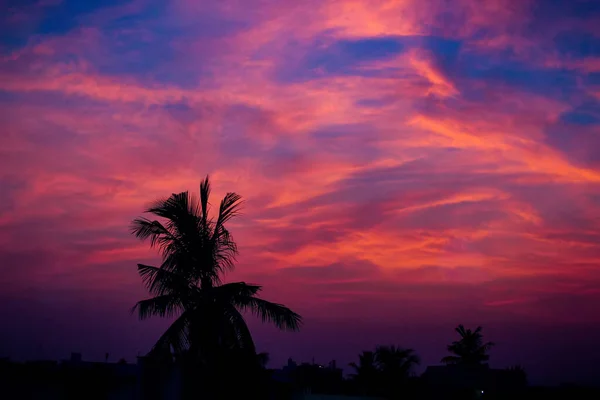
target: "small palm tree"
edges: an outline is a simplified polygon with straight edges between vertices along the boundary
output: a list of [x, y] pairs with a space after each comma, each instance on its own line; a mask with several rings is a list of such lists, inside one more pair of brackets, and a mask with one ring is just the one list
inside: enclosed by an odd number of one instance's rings
[[256, 352], [252, 337], [242, 313], [248, 311], [284, 330], [297, 331], [301, 324], [301, 317], [283, 305], [260, 299], [257, 295], [261, 290], [261, 286], [239, 282], [223, 284], [221, 280], [224, 273], [233, 269], [237, 251], [237, 247], [230, 232], [225, 228], [226, 223], [238, 214], [242, 203], [241, 197], [234, 193], [227, 193], [220, 203], [216, 219], [210, 218], [210, 184], [208, 175], [200, 184], [200, 200], [185, 192], [155, 201], [146, 211], [163, 221], [141, 217], [134, 220], [131, 226], [132, 233], [139, 239], [149, 240], [151, 247], [159, 249], [162, 260], [160, 267], [138, 264], [138, 271], [152, 297], [138, 302], [134, 307], [142, 320], [154, 316], [177, 318], [155, 343], [150, 354], [173, 354], [179, 358], [207, 364], [230, 358], [232, 354], [244, 354], [255, 360]]
[[359, 360], [358, 364], [354, 362], [349, 363], [349, 366], [356, 372], [350, 375], [357, 380], [368, 380], [377, 374], [378, 370], [376, 363], [375, 357], [375, 353], [372, 351], [364, 351], [359, 354]]
[[413, 349], [408, 348], [406, 349], [392, 345], [390, 346], [378, 346], [375, 353], [375, 356], [378, 367], [384, 375], [388, 376], [394, 379], [399, 379], [408, 378], [412, 373], [414, 367], [420, 363], [420, 359], [416, 354]]
[[495, 343], [489, 342], [483, 343], [482, 329], [481, 325], [474, 330], [469, 329], [465, 329], [462, 324], [455, 328], [456, 332], [461, 336], [460, 340], [452, 342], [447, 348], [453, 355], [442, 358], [441, 362], [448, 364], [475, 365], [479, 365], [488, 361], [489, 357], [488, 352]]
[[359, 356], [359, 364], [352, 363], [348, 364], [356, 371], [352, 378], [365, 395], [369, 395], [382, 396], [394, 398], [406, 394], [407, 386], [414, 367], [420, 362], [419, 358], [412, 349], [407, 349], [391, 345], [393, 346], [380, 346], [376, 347], [375, 351], [363, 351]]
[[350, 376], [364, 394], [372, 394], [377, 386], [379, 379], [380, 372], [376, 362], [375, 352], [371, 351], [364, 351], [359, 354], [359, 360], [358, 364], [354, 362], [349, 363], [349, 365], [355, 372]]

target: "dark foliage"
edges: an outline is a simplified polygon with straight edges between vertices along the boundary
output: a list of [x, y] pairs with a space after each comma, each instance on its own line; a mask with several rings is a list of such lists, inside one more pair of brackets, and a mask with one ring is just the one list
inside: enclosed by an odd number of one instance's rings
[[[149, 241], [151, 247], [158, 249], [163, 262], [158, 267], [138, 264], [138, 272], [152, 297], [138, 302], [133, 308], [142, 320], [152, 316], [175, 317], [174, 321], [158, 340], [150, 352], [151, 357], [167, 359], [172, 355], [177, 363], [186, 367], [186, 376], [190, 375], [190, 371], [203, 382], [202, 387], [206, 391], [208, 386], [218, 386], [225, 377], [230, 380], [243, 372], [246, 376], [259, 367], [253, 340], [244, 318], [244, 313], [249, 312], [283, 330], [297, 331], [301, 324], [301, 317], [283, 305], [267, 301], [258, 297], [261, 286], [240, 282], [222, 283], [223, 275], [234, 268], [237, 251], [237, 246], [226, 224], [239, 213], [242, 202], [241, 196], [228, 192], [221, 201], [215, 219], [210, 216], [210, 182], [207, 176], [201, 183], [199, 200], [186, 192], [174, 194], [167, 198], [156, 201], [144, 211], [160, 219], [141, 217], [134, 220], [131, 226], [132, 233], [140, 239]], [[185, 380], [190, 387], [199, 382], [190, 378]]]
[[452, 342], [447, 348], [450, 353], [454, 355], [444, 357], [441, 361], [446, 364], [455, 364], [478, 365], [485, 363], [489, 360], [489, 355], [487, 354], [494, 344], [490, 342], [483, 343], [482, 327], [478, 327], [473, 331], [470, 329], [465, 329], [462, 324], [455, 328], [456, 332], [460, 335], [460, 340]]

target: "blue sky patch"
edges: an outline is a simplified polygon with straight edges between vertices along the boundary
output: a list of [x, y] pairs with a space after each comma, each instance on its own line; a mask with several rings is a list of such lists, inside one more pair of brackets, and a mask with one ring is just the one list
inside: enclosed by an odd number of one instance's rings
[[569, 124], [582, 125], [594, 125], [600, 123], [600, 118], [595, 115], [583, 112], [576, 112], [568, 112], [561, 115], [561, 121]]
[[558, 68], [549, 68], [541, 69], [518, 61], [506, 60], [499, 61], [487, 55], [483, 55], [469, 52], [471, 53], [462, 53], [455, 63], [447, 64], [441, 63], [440, 66], [445, 74], [449, 76], [456, 85], [462, 96], [467, 99], [471, 98], [475, 99], [481, 89], [472, 85], [472, 80], [476, 79], [482, 82], [510, 86], [525, 91], [564, 100], [577, 90], [577, 80], [578, 74], [574, 71]]
[[351, 41], [347, 40], [339, 41], [325, 48], [317, 48], [310, 52], [304, 60], [302, 67], [311, 70], [319, 69], [331, 74], [345, 74], [352, 73], [358, 65], [371, 61], [387, 58], [399, 53], [405, 48], [396, 38], [368, 38]]
[[582, 104], [569, 111], [562, 114], [560, 118], [562, 122], [569, 124], [582, 125], [591, 125], [600, 124], [600, 102], [594, 100], [590, 100]]
[[600, 38], [587, 33], [568, 32], [564, 32], [554, 37], [554, 42], [558, 51], [563, 55], [565, 55], [577, 58], [594, 57], [600, 56]]
[[354, 40], [339, 40], [327, 45], [325, 38], [317, 39], [304, 57], [294, 64], [281, 69], [278, 75], [282, 81], [295, 82], [319, 78], [323, 76], [338, 75], [356, 75], [368, 77], [389, 76], [397, 70], [390, 68], [370, 69], [366, 70], [361, 67], [375, 61], [388, 59], [404, 52], [412, 48], [421, 48], [430, 51], [435, 60], [447, 65], [455, 63], [459, 54], [462, 45], [460, 41], [449, 40], [437, 37], [411, 36], [390, 36], [384, 37], [363, 38]]

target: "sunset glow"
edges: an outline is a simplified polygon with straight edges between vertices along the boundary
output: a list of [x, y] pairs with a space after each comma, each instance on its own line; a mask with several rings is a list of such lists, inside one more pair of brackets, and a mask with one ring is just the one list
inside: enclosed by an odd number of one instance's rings
[[12, 344], [0, 350], [14, 357], [60, 357], [78, 349], [93, 358], [107, 351], [130, 358], [149, 349], [165, 322], [138, 322], [128, 309], [146, 295], [134, 268], [137, 262], [154, 262], [157, 254], [129, 234], [128, 225], [151, 200], [185, 190], [197, 193], [200, 180], [209, 173], [214, 186], [213, 201], [232, 190], [246, 199], [243, 215], [228, 225], [240, 247], [237, 269], [228, 278], [265, 285], [264, 297], [286, 304], [304, 316], [307, 327], [298, 334], [278, 333], [254, 323], [257, 346], [271, 353], [274, 364], [289, 357], [337, 359], [347, 362], [375, 342], [398, 342], [422, 353], [425, 365], [439, 362], [456, 324], [481, 324], [498, 345], [491, 357], [500, 365], [520, 362], [541, 380], [555, 372], [544, 366], [545, 349], [535, 342], [543, 336], [557, 347], [566, 328], [584, 326], [600, 330], [600, 90], [600, 7], [594, 1], [424, 0], [192, 1], [9, 1], [1, 18], [0, 101], [0, 296], [5, 304], [0, 319], [11, 322], [3, 334]]

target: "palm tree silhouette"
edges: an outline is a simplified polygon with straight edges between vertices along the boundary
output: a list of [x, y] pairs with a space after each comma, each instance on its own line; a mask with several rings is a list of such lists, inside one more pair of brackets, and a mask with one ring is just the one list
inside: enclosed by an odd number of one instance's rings
[[392, 376], [396, 379], [403, 378], [408, 378], [411, 374], [414, 367], [420, 363], [420, 359], [416, 354], [413, 349], [399, 347], [392, 345], [390, 346], [378, 346], [375, 353], [375, 357], [377, 365], [384, 375]]
[[354, 362], [349, 363], [349, 366], [354, 369], [355, 373], [350, 375], [354, 378], [362, 380], [374, 376], [378, 372], [378, 368], [376, 364], [375, 355], [374, 351], [364, 351], [359, 354], [359, 362], [358, 364]]
[[359, 354], [359, 360], [358, 364], [354, 362], [349, 363], [349, 365], [355, 372], [350, 376], [358, 385], [363, 393], [364, 394], [369, 394], [373, 392], [373, 388], [377, 385], [380, 372], [376, 362], [375, 352], [371, 351], [364, 351]]
[[419, 357], [415, 353], [413, 349], [407, 349], [391, 345], [392, 346], [378, 346], [375, 351], [364, 351], [359, 354], [359, 360], [358, 364], [353, 362], [348, 365], [354, 369], [355, 373], [351, 375], [354, 381], [357, 383], [364, 394], [383, 394], [394, 395], [399, 393], [398, 391], [402, 389], [402, 385], [410, 376], [414, 366], [420, 363]]
[[230, 232], [225, 227], [226, 223], [239, 214], [243, 199], [236, 193], [227, 193], [220, 203], [216, 220], [209, 216], [210, 181], [208, 176], [200, 183], [200, 200], [184, 191], [154, 202], [145, 212], [161, 218], [164, 222], [143, 217], [134, 219], [131, 226], [132, 233], [141, 240], [149, 240], [151, 247], [159, 250], [162, 260], [160, 267], [138, 264], [138, 272], [152, 297], [138, 302], [133, 308], [142, 320], [153, 316], [177, 317], [152, 348], [149, 354], [173, 354], [177, 357], [210, 366], [220, 360], [230, 359], [231, 354], [238, 356], [244, 354], [256, 361], [256, 351], [252, 337], [242, 314], [248, 311], [283, 330], [298, 331], [301, 325], [301, 317], [283, 305], [267, 301], [256, 296], [261, 290], [261, 286], [239, 282], [223, 284], [221, 278], [226, 272], [233, 269], [238, 249]]
[[454, 341], [447, 347], [448, 351], [454, 354], [454, 355], [444, 357], [441, 361], [447, 364], [476, 365], [482, 364], [489, 360], [488, 352], [495, 343], [489, 342], [483, 343], [482, 329], [481, 325], [473, 331], [470, 329], [465, 329], [461, 323], [455, 330], [461, 337], [459, 341]]

